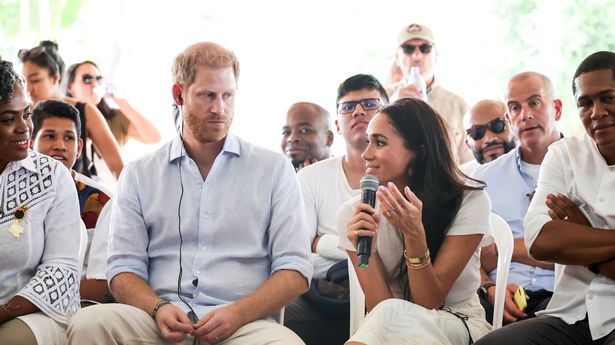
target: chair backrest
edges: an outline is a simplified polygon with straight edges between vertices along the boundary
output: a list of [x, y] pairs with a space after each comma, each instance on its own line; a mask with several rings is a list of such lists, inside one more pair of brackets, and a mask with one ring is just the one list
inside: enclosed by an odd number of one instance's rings
[[284, 325], [284, 320], [285, 308], [283, 307], [277, 315], [274, 315], [274, 317], [276, 320], [280, 325]]
[[360, 323], [364, 319], [365, 315], [365, 296], [360, 284], [352, 263], [349, 257], [348, 260], [349, 285], [350, 293], [350, 328], [349, 333], [351, 337], [358, 328]]
[[84, 266], [86, 253], [88, 245], [88, 233], [85, 225], [80, 218], [79, 224], [80, 222], [80, 237], [79, 258], [78, 267], [79, 279], [83, 279], [85, 275], [85, 271]]
[[514, 241], [511, 229], [505, 220], [497, 214], [491, 213], [490, 217], [492, 233], [494, 238], [498, 253], [497, 266], [496, 291], [494, 304], [493, 317], [493, 325], [494, 329], [502, 327], [503, 320], [504, 306], [509, 271], [514, 245]]

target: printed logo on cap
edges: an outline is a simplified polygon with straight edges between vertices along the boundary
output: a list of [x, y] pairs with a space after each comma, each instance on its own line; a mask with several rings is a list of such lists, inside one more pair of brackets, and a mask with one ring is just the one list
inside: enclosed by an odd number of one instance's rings
[[422, 31], [422, 27], [420, 25], [416, 24], [411, 24], [407, 29], [406, 31], [409, 33], [417, 33]]

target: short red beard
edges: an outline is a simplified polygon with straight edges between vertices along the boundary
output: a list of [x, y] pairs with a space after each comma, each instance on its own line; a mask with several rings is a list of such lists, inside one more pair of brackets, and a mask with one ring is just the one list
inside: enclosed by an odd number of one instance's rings
[[191, 113], [187, 112], [184, 115], [184, 120], [187, 128], [191, 133], [192, 137], [196, 140], [201, 143], [211, 143], [219, 141], [225, 137], [228, 131], [228, 126], [225, 130], [218, 132], [212, 131], [207, 129], [207, 122], [210, 118], [199, 118]]

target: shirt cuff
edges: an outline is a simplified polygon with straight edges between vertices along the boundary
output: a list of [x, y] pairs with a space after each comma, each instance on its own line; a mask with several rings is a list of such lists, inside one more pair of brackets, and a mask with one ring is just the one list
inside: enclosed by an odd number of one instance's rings
[[316, 253], [326, 258], [330, 259], [339, 260], [343, 260], [347, 258], [346, 253], [339, 249], [338, 245], [339, 241], [339, 237], [337, 235], [329, 234], [323, 234], [320, 238], [317, 245], [316, 249]]

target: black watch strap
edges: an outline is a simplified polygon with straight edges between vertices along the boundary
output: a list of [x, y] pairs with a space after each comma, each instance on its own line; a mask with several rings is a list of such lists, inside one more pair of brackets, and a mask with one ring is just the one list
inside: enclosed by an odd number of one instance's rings
[[489, 283], [486, 283], [481, 286], [480, 285], [479, 291], [483, 293], [486, 297], [487, 296], [488, 290], [491, 287], [497, 285], [492, 282], [487, 282]]

